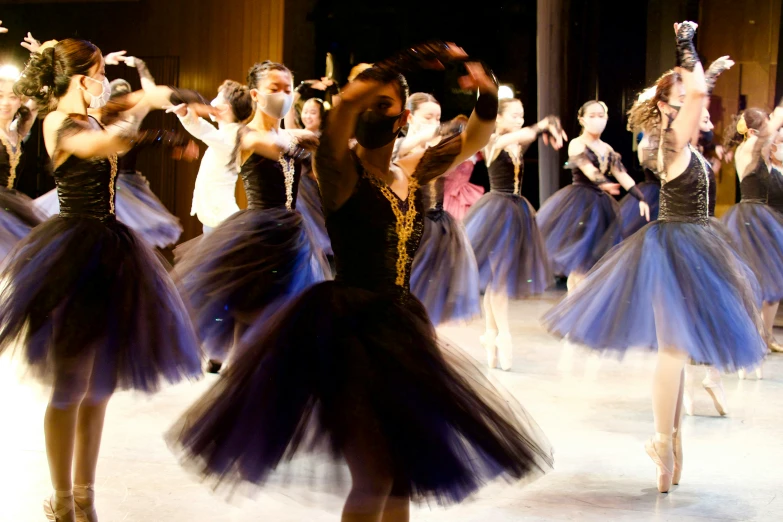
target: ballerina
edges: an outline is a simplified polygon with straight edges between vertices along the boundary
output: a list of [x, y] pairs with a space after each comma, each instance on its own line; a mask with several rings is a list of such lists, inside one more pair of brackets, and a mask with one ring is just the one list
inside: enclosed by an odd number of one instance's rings
[[132, 108], [138, 103], [158, 109], [183, 99], [197, 100], [196, 94], [160, 86], [148, 92], [132, 93], [108, 107], [110, 90], [100, 50], [86, 40], [70, 39], [47, 43], [32, 55], [14, 91], [35, 100], [42, 113], [47, 113], [43, 123], [44, 140], [54, 166], [53, 175], [59, 189], [61, 212], [32, 230], [7, 257], [0, 279], [7, 282], [0, 297], [0, 352], [16, 347], [34, 375], [52, 385], [52, 394], [44, 419], [46, 447], [54, 494], [43, 503], [47, 520], [66, 522], [97, 522], [94, 501], [95, 476], [106, 407], [115, 389], [132, 389], [151, 393], [159, 389], [163, 381], [174, 382], [201, 374], [200, 350], [189, 316], [160, 256], [125, 225], [115, 219], [115, 177], [117, 173], [117, 153], [130, 149], [139, 137], [135, 132], [109, 133], [88, 112], [88, 108], [116, 111], [114, 117], [124, 118], [121, 108]]
[[[148, 180], [136, 168], [138, 153], [151, 146], [166, 146], [174, 150], [174, 156], [180, 159], [194, 160], [198, 153], [193, 144], [183, 137], [167, 131], [159, 131], [155, 136], [146, 132], [144, 141], [137, 141], [133, 150], [128, 151], [119, 159], [118, 168], [116, 212], [119, 220], [133, 229], [148, 243], [159, 248], [164, 248], [177, 242], [183, 230], [178, 218], [172, 214], [150, 189]], [[110, 132], [123, 132], [127, 130], [138, 130], [145, 117], [153, 109], [142, 101], [124, 113], [123, 119], [116, 119], [106, 126]], [[155, 89], [155, 82], [144, 61], [136, 57], [126, 57], [124, 50], [107, 55], [106, 65], [117, 65], [122, 62], [138, 70], [143, 90]], [[59, 214], [59, 203], [56, 188], [34, 200], [39, 209], [49, 216]], [[110, 100], [126, 95], [132, 90], [127, 80], [117, 79], [110, 82]], [[40, 44], [36, 42], [27, 48], [36, 49]], [[101, 114], [96, 110], [93, 115], [100, 120]]]
[[264, 323], [269, 314], [314, 284], [324, 280], [330, 272], [325, 256], [316, 244], [300, 213], [296, 212], [297, 192], [302, 173], [299, 158], [303, 148], [313, 149], [319, 140], [309, 131], [279, 128], [281, 121], [291, 107], [292, 73], [282, 64], [267, 61], [253, 65], [248, 74], [248, 84], [255, 108], [254, 118], [238, 133], [233, 162], [238, 161], [248, 200], [248, 208], [235, 213], [183, 252], [176, 251], [175, 280], [194, 311], [194, 323], [214, 367], [221, 364], [249, 326]]
[[[268, 322], [245, 335], [240, 357], [219, 382], [182, 417], [168, 435], [207, 476], [219, 482], [264, 484], [278, 466], [300, 454], [324, 448], [337, 462], [346, 462], [351, 472], [351, 490], [344, 507], [342, 521], [409, 520], [409, 501], [433, 498], [444, 503], [460, 502], [497, 475], [518, 478], [549, 466], [551, 459], [544, 437], [511, 398], [507, 403], [467, 357], [440, 343], [421, 303], [408, 291], [411, 265], [423, 227], [422, 186], [475, 153], [490, 138], [497, 110], [497, 86], [479, 64], [466, 64], [470, 76], [461, 80], [461, 87], [481, 90], [475, 110], [463, 132], [419, 153], [391, 163], [394, 140], [405, 123], [407, 86], [398, 69], [409, 63], [438, 67], [439, 61], [464, 56], [456, 47], [433, 44], [412, 49], [401, 58], [384, 61], [363, 72], [343, 89], [341, 100], [332, 111], [314, 160], [338, 270], [337, 280], [314, 285]], [[347, 143], [354, 134], [359, 142], [352, 152]]]
[[704, 74], [692, 41], [697, 24], [685, 22], [674, 26], [677, 39], [678, 71], [666, 74], [657, 81], [655, 96], [636, 106], [631, 116], [633, 128], [642, 128], [647, 136], [662, 136], [657, 156], [661, 164], [655, 170], [662, 178], [660, 219], [648, 225], [613, 249], [594, 266], [580, 285], [544, 316], [543, 321], [550, 332], [596, 350], [623, 353], [631, 346], [657, 351], [652, 397], [656, 436], [646, 443], [646, 451], [656, 465], [658, 491], [668, 492], [672, 484], [679, 484], [683, 468], [682, 434], [680, 428], [683, 392], [683, 369], [689, 357], [699, 363], [707, 363], [724, 370], [752, 367], [762, 359], [766, 350], [765, 331], [758, 304], [758, 290], [753, 273], [739, 256], [709, 224], [710, 165], [690, 144], [691, 137], [697, 132], [707, 90]]
[[486, 330], [480, 340], [487, 352], [488, 368], [499, 367], [507, 372], [512, 364], [512, 342], [508, 314], [508, 300], [525, 298], [543, 293], [554, 282], [545, 247], [536, 222], [536, 214], [531, 204], [521, 194], [524, 152], [542, 134], [555, 150], [560, 149], [567, 137], [561, 128], [559, 118], [550, 116], [531, 126], [524, 128], [524, 109], [520, 100], [507, 98], [499, 101], [495, 132], [483, 152], [488, 169], [491, 189], [471, 209], [465, 220], [465, 226], [478, 263], [480, 286], [484, 294], [484, 309]]
[[607, 107], [602, 101], [592, 100], [585, 103], [577, 112], [582, 133], [568, 145], [568, 166], [573, 172], [573, 183], [555, 193], [541, 206], [537, 218], [555, 274], [566, 276], [569, 291], [575, 288], [597, 261], [612, 247], [620, 242], [622, 238], [618, 216], [619, 205], [612, 196], [619, 193], [619, 186], [606, 178], [610, 173], [638, 202], [638, 211], [648, 222], [650, 218], [650, 209], [643, 194], [623, 166], [621, 156], [613, 150], [611, 146], [600, 139], [608, 120]]

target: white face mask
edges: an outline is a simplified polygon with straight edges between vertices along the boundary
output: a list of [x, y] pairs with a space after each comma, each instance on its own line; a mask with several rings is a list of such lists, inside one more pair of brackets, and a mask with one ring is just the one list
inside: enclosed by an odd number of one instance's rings
[[277, 92], [279, 93], [265, 94], [258, 94], [258, 105], [261, 111], [271, 117], [278, 119], [283, 119], [290, 109], [293, 103], [293, 95], [283, 92]]
[[778, 162], [783, 162], [783, 143], [776, 146], [778, 147], [776, 151], [773, 154], [775, 158]]
[[415, 133], [428, 134], [432, 134], [440, 127], [439, 123], [422, 123], [415, 126], [413, 130]]
[[[211, 106], [216, 108], [220, 105], [222, 100], [220, 96], [219, 96], [212, 100], [210, 104]], [[209, 117], [212, 122], [216, 122], [218, 121], [215, 115], [213, 114], [209, 114]]]
[[97, 80], [88, 76], [84, 77], [94, 82], [102, 84], [102, 91], [100, 95], [94, 95], [86, 89], [84, 89], [90, 97], [89, 109], [99, 109], [106, 106], [111, 97], [111, 88], [110, 83], [105, 76], [102, 81]]
[[584, 120], [584, 125], [585, 131], [595, 135], [600, 135], [605, 129], [607, 123], [607, 119], [601, 118], [591, 118]]

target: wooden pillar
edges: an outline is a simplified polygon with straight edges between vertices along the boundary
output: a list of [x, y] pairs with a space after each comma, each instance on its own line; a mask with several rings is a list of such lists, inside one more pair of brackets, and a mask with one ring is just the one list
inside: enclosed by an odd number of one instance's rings
[[[549, 114], [561, 114], [563, 106], [562, 101], [561, 82], [565, 76], [563, 54], [564, 50], [562, 25], [567, 19], [563, 10], [563, 0], [539, 0], [537, 12], [537, 73], [538, 115], [539, 119]], [[559, 153], [539, 140], [538, 146], [539, 158], [539, 195], [541, 204], [559, 188], [559, 171], [562, 167]]]

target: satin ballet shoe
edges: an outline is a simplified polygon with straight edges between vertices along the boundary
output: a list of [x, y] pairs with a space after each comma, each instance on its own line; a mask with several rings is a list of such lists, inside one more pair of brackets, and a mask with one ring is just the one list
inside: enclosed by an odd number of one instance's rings
[[496, 341], [499, 359], [500, 368], [504, 371], [508, 371], [511, 369], [513, 356], [512, 347], [512, 339], [510, 334], [502, 334], [497, 337]]
[[497, 331], [493, 330], [487, 330], [480, 338], [480, 342], [487, 352], [487, 362], [489, 369], [493, 369], [497, 367], [498, 361], [498, 356], [496, 343], [497, 335]]
[[779, 344], [777, 340], [773, 340], [768, 343], [768, 347], [769, 351], [776, 353], [783, 353], [783, 345]]
[[[52, 522], [75, 522], [75, 512], [74, 508], [73, 497], [64, 497], [53, 494], [51, 497], [47, 498], [43, 501], [43, 505], [44, 511], [47, 521]], [[63, 506], [59, 503], [65, 501]]]
[[656, 465], [657, 469], [657, 485], [659, 493], [667, 493], [672, 485], [674, 461], [674, 456], [671, 439], [667, 442], [661, 442], [654, 439], [647, 440], [645, 447], [647, 453]]
[[705, 390], [710, 396], [718, 413], [722, 416], [726, 416], [728, 412], [727, 405], [727, 401], [724, 389], [721, 381], [715, 382], [708, 378], [706, 378], [701, 382]]
[[682, 472], [683, 462], [683, 456], [682, 439], [680, 430], [675, 430], [672, 437], [672, 442], [674, 458], [674, 462], [672, 478], [672, 485], [679, 485]]
[[98, 522], [98, 518], [94, 503], [94, 486], [80, 486], [74, 485], [74, 494], [75, 518], [76, 522]]
[[[762, 380], [763, 378], [763, 370], [761, 366], [760, 366], [756, 368], [755, 368], [754, 372], [757, 378], [757, 379]], [[739, 370], [738, 371], [738, 378], [741, 380], [746, 380], [748, 371], [745, 369], [741, 369]]]

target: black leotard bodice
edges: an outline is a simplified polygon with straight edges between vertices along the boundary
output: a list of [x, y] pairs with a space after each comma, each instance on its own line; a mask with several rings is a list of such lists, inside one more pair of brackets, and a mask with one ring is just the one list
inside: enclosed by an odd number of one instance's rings
[[710, 213], [709, 208], [715, 204], [711, 202], [710, 192], [715, 192], [709, 187], [714, 184], [710, 181], [711, 168], [706, 161], [702, 162], [697, 151], [691, 149], [691, 159], [686, 171], [676, 178], [661, 185], [659, 221], [673, 221], [697, 223], [706, 226], [709, 222]]
[[272, 160], [257, 154], [252, 154], [241, 167], [240, 174], [248, 200], [248, 209], [266, 209], [278, 207], [286, 207], [290, 209], [295, 209], [298, 189], [301, 173], [301, 161], [295, 161], [291, 156], [283, 156], [278, 160]]
[[519, 167], [517, 171], [512, 156], [508, 151], [502, 150], [489, 166], [488, 171], [490, 183], [490, 191], [495, 192], [509, 194], [521, 195], [523, 174], [524, 174], [524, 164], [522, 157], [525, 151], [520, 149]]
[[783, 172], [772, 166], [770, 173], [768, 187], [768, 205], [777, 211], [783, 213]]
[[770, 174], [766, 164], [764, 161], [759, 160], [755, 168], [750, 172], [744, 176], [740, 183], [741, 197], [741, 202], [766, 204], [768, 197], [768, 190]]

